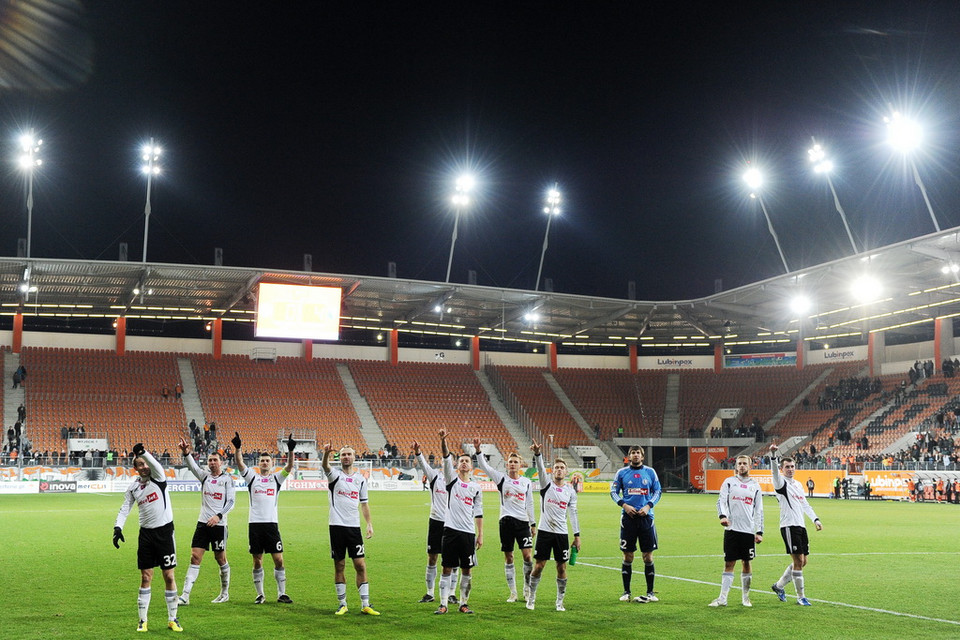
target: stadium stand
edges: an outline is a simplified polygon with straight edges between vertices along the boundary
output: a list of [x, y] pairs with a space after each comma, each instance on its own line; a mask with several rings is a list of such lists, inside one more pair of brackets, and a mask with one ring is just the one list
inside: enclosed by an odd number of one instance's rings
[[27, 369], [26, 402], [28, 409], [28, 431], [34, 450], [57, 451], [64, 447], [62, 428], [72, 428], [81, 420], [88, 437], [107, 437], [111, 448], [121, 451], [138, 442], [159, 453], [166, 449], [173, 453], [179, 436], [185, 433], [185, 420], [182, 403], [171, 395], [165, 399], [160, 395], [164, 385], [171, 390], [180, 380], [176, 353], [129, 352], [121, 357], [110, 351], [60, 348], [39, 348], [25, 347], [21, 355], [21, 361]]
[[625, 437], [660, 437], [662, 430], [665, 402], [667, 371], [647, 371], [636, 374], [623, 370], [574, 368], [557, 370], [554, 376], [567, 395], [587, 422], [592, 426], [600, 425], [602, 439], [609, 439], [615, 436], [619, 426], [623, 425]]
[[401, 363], [395, 366], [385, 362], [351, 361], [348, 365], [360, 391], [367, 401], [388, 442], [396, 444], [403, 453], [407, 453], [413, 440], [419, 440], [425, 452], [439, 454], [438, 432], [442, 427], [450, 431], [450, 447], [471, 441], [477, 434], [484, 443], [494, 443], [502, 454], [518, 449], [517, 444], [494, 411], [487, 395], [469, 366], [457, 364]]
[[525, 410], [532, 421], [542, 434], [554, 434], [554, 447], [566, 448], [572, 445], [590, 445], [589, 439], [549, 386], [543, 375], [546, 370], [532, 367], [508, 366], [496, 366], [495, 368]]
[[348, 397], [334, 361], [318, 359], [308, 362], [301, 359], [280, 357], [275, 360], [252, 360], [246, 356], [228, 355], [217, 360], [212, 355], [190, 355], [206, 421], [215, 423], [221, 440], [225, 442], [237, 431], [242, 433], [245, 451], [277, 451], [280, 435], [292, 432], [315, 431], [319, 445], [328, 441], [338, 446], [350, 444], [362, 451], [364, 447], [359, 420]]

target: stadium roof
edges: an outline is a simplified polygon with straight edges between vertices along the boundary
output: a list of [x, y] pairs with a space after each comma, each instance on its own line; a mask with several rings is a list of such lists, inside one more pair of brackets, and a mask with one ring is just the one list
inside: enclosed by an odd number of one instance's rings
[[[62, 318], [134, 318], [205, 321], [218, 317], [231, 321], [253, 322], [258, 282], [334, 286], [343, 289], [341, 328], [386, 331], [392, 329], [431, 336], [458, 336], [519, 343], [559, 343], [565, 346], [600, 348], [635, 344], [655, 350], [709, 349], [719, 341], [738, 350], [790, 349], [800, 335], [801, 325], [788, 303], [797, 293], [805, 293], [814, 304], [804, 316], [802, 336], [819, 345], [863, 344], [869, 331], [886, 331], [888, 344], [931, 339], [934, 318], [960, 315], [960, 274], [943, 268], [960, 262], [960, 227], [696, 299], [667, 301], [640, 301], [381, 277], [214, 266], [0, 257], [0, 301], [5, 316], [20, 310], [26, 316]], [[850, 287], [865, 275], [876, 279], [880, 291], [871, 302], [856, 302]]]

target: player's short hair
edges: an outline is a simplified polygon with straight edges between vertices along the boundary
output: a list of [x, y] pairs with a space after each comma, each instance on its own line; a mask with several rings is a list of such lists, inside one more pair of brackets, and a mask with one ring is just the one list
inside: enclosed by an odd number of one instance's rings
[[215, 451], [210, 453], [209, 453], [207, 457], [208, 461], [211, 457], [223, 458], [222, 457], [219, 453]]
[[743, 459], [747, 460], [751, 465], [752, 463], [752, 459], [750, 456], [744, 455], [738, 455], [736, 459], [736, 463], [737, 462], [742, 459]]
[[788, 462], [793, 463], [795, 464], [795, 460], [791, 457], [782, 457], [780, 461], [780, 465], [781, 467]]
[[558, 464], [562, 464], [566, 467], [567, 465], [566, 461], [562, 458], [557, 457], [554, 461], [554, 467]]
[[357, 453], [356, 452], [355, 448], [350, 445], [344, 445], [339, 449], [339, 453], [343, 454], [342, 453], [346, 450], [349, 450], [354, 452], [355, 455]]
[[258, 456], [258, 460], [265, 458], [267, 458], [273, 461], [273, 457], [270, 453], [264, 452]]
[[516, 451], [512, 451], [507, 455], [506, 459], [508, 460], [512, 458], [517, 458], [520, 463], [522, 463], [523, 459], [521, 455], [517, 452]]
[[628, 454], [634, 452], [634, 451], [638, 451], [643, 455], [645, 456], [645, 452], [643, 447], [639, 445], [633, 445], [628, 449]]

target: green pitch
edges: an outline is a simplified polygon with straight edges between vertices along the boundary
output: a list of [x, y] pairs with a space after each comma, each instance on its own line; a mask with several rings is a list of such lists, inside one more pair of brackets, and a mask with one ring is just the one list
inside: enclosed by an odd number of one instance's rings
[[[274, 638], [329, 637], [339, 635], [389, 639], [635, 637], [638, 628], [658, 638], [727, 637], [858, 638], [940, 638], [960, 636], [960, 585], [955, 538], [960, 509], [953, 505], [813, 501], [825, 527], [821, 533], [810, 531], [812, 554], [806, 573], [806, 592], [814, 607], [798, 607], [792, 597], [782, 604], [768, 589], [787, 565], [777, 525], [778, 508], [772, 497], [764, 501], [768, 534], [754, 563], [753, 609], [741, 607], [735, 590], [726, 609], [711, 609], [706, 606], [719, 592], [722, 530], [715, 515], [715, 496], [666, 494], [656, 510], [661, 548], [656, 554], [658, 604], [621, 604], [620, 555], [618, 549], [618, 511], [606, 494], [580, 494], [583, 547], [576, 566], [570, 568], [565, 612], [554, 611], [555, 570], [548, 564], [540, 586], [536, 611], [527, 611], [521, 602], [508, 604], [496, 524], [497, 494], [487, 494], [487, 524], [470, 602], [477, 615], [432, 615], [435, 605], [416, 604], [424, 592], [425, 538], [429, 507], [427, 493], [371, 493], [375, 535], [366, 545], [373, 605], [383, 616], [362, 616], [349, 562], [347, 570], [350, 614], [337, 618], [327, 537], [327, 501], [324, 493], [286, 492], [280, 498], [280, 528], [284, 538], [290, 606], [277, 605], [271, 562], [265, 564], [266, 605], [254, 605], [250, 558], [246, 550], [247, 497], [239, 491], [237, 508], [232, 513], [228, 556], [232, 569], [231, 602], [219, 605], [208, 603], [219, 591], [218, 571], [211, 552], [207, 553], [189, 605], [179, 610], [185, 637]], [[4, 587], [3, 638], [133, 638], [139, 573], [136, 569], [137, 514], [132, 514], [124, 531], [127, 542], [117, 551], [111, 544], [112, 525], [123, 495], [4, 495], [0, 501], [4, 547], [0, 567]], [[199, 504], [199, 494], [173, 494], [178, 544], [177, 584], [181, 589]], [[149, 635], [169, 636], [159, 570], [154, 578]], [[634, 593], [644, 592], [644, 579], [638, 553], [633, 579]]]

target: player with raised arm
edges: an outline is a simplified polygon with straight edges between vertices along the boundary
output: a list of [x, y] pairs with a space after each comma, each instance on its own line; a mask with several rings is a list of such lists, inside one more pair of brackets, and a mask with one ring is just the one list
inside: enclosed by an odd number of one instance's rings
[[439, 433], [443, 458], [443, 475], [448, 498], [441, 549], [441, 560], [443, 571], [440, 581], [441, 589], [441, 603], [434, 614], [447, 614], [448, 594], [454, 590], [453, 568], [459, 567], [461, 571], [460, 598], [459, 613], [474, 614], [468, 605], [472, 582], [472, 567], [476, 565], [476, 552], [483, 544], [482, 490], [479, 484], [472, 479], [472, 461], [469, 455], [461, 453], [457, 458], [455, 471], [452, 455], [446, 443], [447, 432], [441, 428]]
[[151, 596], [151, 584], [155, 566], [160, 566], [165, 585], [165, 599], [168, 616], [168, 629], [177, 632], [184, 631], [178, 619], [178, 597], [174, 571], [177, 564], [173, 516], [164, 468], [140, 443], [136, 443], [132, 450], [135, 456], [133, 466], [139, 477], [127, 487], [113, 530], [113, 545], [119, 549], [119, 542], [125, 542], [122, 529], [134, 504], [138, 505], [140, 526], [137, 555], [138, 567], [141, 573], [141, 582], [137, 599], [139, 618], [137, 632], [148, 632], [147, 618]]
[[538, 473], [541, 501], [541, 511], [539, 531], [534, 558], [536, 562], [531, 573], [529, 595], [526, 601], [526, 608], [531, 610], [535, 608], [537, 591], [545, 565], [552, 555], [556, 561], [557, 585], [556, 611], [565, 611], [564, 600], [567, 583], [566, 569], [571, 547], [569, 540], [567, 518], [574, 533], [572, 547], [579, 552], [581, 548], [580, 533], [577, 509], [577, 494], [574, 488], [565, 482], [567, 469], [565, 461], [560, 458], [554, 460], [552, 474], [548, 475], [544, 465], [540, 444], [533, 442], [531, 448]]
[[[435, 587], [437, 572], [437, 562], [441, 552], [444, 523], [447, 506], [447, 496], [446, 485], [442, 477], [442, 473], [431, 467], [423, 454], [419, 442], [413, 441], [412, 447], [430, 490], [431, 506], [428, 526], [427, 549], [427, 564], [425, 576], [426, 592], [418, 603], [429, 603], [435, 601]], [[451, 594], [448, 598], [448, 604], [459, 604], [452, 594], [456, 587], [458, 568], [456, 567], [451, 570], [452, 580]]]
[[348, 612], [345, 577], [345, 561], [348, 554], [352, 560], [356, 575], [356, 583], [361, 601], [361, 613], [368, 615], [381, 615], [370, 604], [364, 542], [360, 528], [360, 512], [366, 522], [366, 538], [371, 539], [374, 533], [368, 501], [367, 480], [362, 473], [354, 469], [355, 450], [347, 445], [339, 450], [340, 468], [330, 466], [332, 446], [327, 442], [323, 447], [322, 467], [328, 480], [329, 512], [329, 531], [331, 554], [335, 568], [335, 587], [339, 605], [334, 615], [343, 615]]
[[182, 452], [183, 458], [191, 472], [201, 483], [201, 510], [192, 541], [191, 558], [179, 601], [180, 605], [189, 605], [192, 588], [199, 574], [201, 561], [207, 548], [213, 550], [215, 559], [220, 568], [221, 589], [219, 595], [211, 601], [215, 603], [223, 603], [229, 600], [230, 567], [226, 555], [226, 545], [228, 536], [227, 515], [235, 505], [235, 489], [232, 477], [226, 473], [220, 455], [215, 452], [208, 455], [207, 461], [208, 471], [202, 470], [191, 454], [189, 443], [181, 437], [178, 445]]
[[522, 460], [518, 453], [513, 452], [508, 455], [506, 461], [506, 474], [499, 472], [490, 466], [480, 448], [481, 444], [478, 436], [473, 442], [479, 466], [496, 485], [501, 497], [499, 525], [501, 546], [505, 559], [505, 573], [509, 594], [507, 602], [516, 602], [518, 598], [516, 584], [514, 558], [514, 545], [518, 546], [523, 557], [524, 601], [529, 597], [529, 589], [530, 575], [533, 569], [532, 548], [536, 530], [531, 479], [520, 475]]
[[778, 445], [770, 444], [770, 460], [773, 485], [780, 509], [780, 528], [787, 554], [791, 556], [791, 561], [784, 573], [771, 588], [781, 601], [786, 601], [785, 587], [789, 582], [793, 581], [796, 591], [798, 605], [812, 606], [805, 596], [803, 571], [809, 555], [809, 544], [804, 518], [805, 513], [813, 522], [817, 531], [823, 530], [822, 524], [813, 509], [805, 498], [803, 486], [794, 477], [796, 467], [793, 458], [777, 458]]
[[622, 507], [620, 539], [620, 548], [623, 553], [622, 578], [624, 592], [619, 599], [623, 601], [631, 601], [632, 564], [638, 543], [642, 554], [646, 584], [646, 594], [632, 598], [634, 602], [646, 603], [659, 601], [654, 592], [655, 569], [652, 552], [659, 548], [653, 510], [662, 495], [660, 482], [654, 469], [644, 465], [644, 452], [642, 446], [630, 446], [628, 454], [628, 465], [618, 472], [611, 486], [611, 497], [618, 506]]
[[751, 562], [755, 556], [755, 545], [762, 542], [764, 521], [763, 520], [762, 492], [759, 485], [749, 474], [753, 462], [749, 456], [741, 455], [736, 458], [735, 467], [735, 475], [725, 480], [721, 486], [717, 503], [717, 511], [721, 526], [725, 528], [723, 541], [725, 566], [721, 578], [721, 590], [719, 596], [708, 605], [714, 607], [726, 606], [728, 594], [733, 584], [735, 567], [737, 560], [741, 561], [742, 606], [752, 607], [749, 595], [752, 576]]
[[286, 593], [286, 580], [282, 541], [278, 526], [278, 503], [281, 487], [292, 472], [295, 464], [294, 448], [296, 444], [291, 434], [287, 441], [288, 459], [286, 466], [278, 472], [272, 473], [273, 459], [269, 454], [263, 453], [259, 457], [257, 470], [250, 468], [244, 464], [239, 433], [235, 431], [235, 436], [231, 440], [234, 450], [235, 461], [242, 478], [246, 481], [250, 503], [248, 533], [249, 551], [253, 560], [253, 581], [257, 594], [254, 604], [263, 604], [265, 600], [263, 585], [264, 574], [263, 563], [263, 553], [270, 553], [275, 564], [274, 573], [277, 584], [278, 595], [277, 603], [292, 604], [292, 600]]

